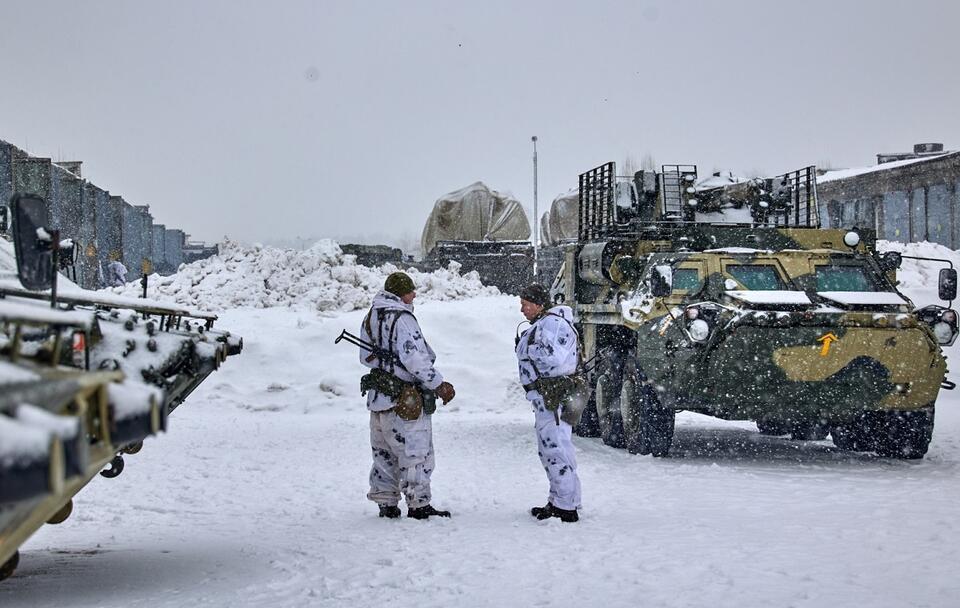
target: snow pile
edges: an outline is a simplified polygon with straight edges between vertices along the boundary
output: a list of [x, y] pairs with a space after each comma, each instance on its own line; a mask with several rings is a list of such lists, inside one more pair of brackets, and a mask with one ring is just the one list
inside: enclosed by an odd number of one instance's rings
[[[149, 279], [148, 296], [161, 300], [172, 300], [181, 305], [208, 310], [224, 310], [240, 306], [260, 308], [279, 307], [307, 308], [322, 311], [348, 311], [367, 307], [390, 273], [401, 269], [389, 264], [374, 268], [357, 265], [353, 255], [343, 254], [336, 241], [325, 239], [302, 251], [261, 246], [245, 246], [229, 240], [221, 244], [219, 255], [182, 266], [175, 275], [164, 277], [153, 274]], [[494, 288], [483, 286], [476, 271], [461, 275], [458, 264], [452, 262], [448, 268], [429, 273], [403, 268], [416, 284], [418, 301], [433, 300], [455, 300], [500, 293]], [[140, 282], [132, 282], [123, 287], [109, 288], [111, 292], [135, 297], [141, 294]]]

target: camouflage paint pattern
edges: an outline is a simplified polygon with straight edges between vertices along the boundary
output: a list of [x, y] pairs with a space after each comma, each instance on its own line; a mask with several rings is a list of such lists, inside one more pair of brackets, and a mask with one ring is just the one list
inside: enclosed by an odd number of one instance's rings
[[[631, 354], [667, 408], [693, 410], [725, 418], [756, 419], [788, 411], [815, 414], [834, 421], [849, 419], [865, 410], [914, 410], [934, 404], [946, 371], [946, 362], [931, 329], [918, 319], [908, 298], [896, 291], [894, 273], [881, 266], [874, 250], [875, 237], [872, 231], [859, 231], [861, 240], [853, 249], [844, 244], [845, 230], [680, 224], [660, 227], [647, 238], [614, 243], [616, 253], [605, 272], [606, 282], [578, 280], [574, 271], [585, 263], [578, 258], [583, 247], [570, 247], [553, 292], [575, 306], [588, 359], [611, 332], [632, 331]], [[855, 265], [869, 280], [873, 291], [899, 295], [904, 304], [870, 304], [847, 306], [816, 296], [818, 268]], [[747, 303], [726, 293], [747, 288], [729, 272], [732, 265], [770, 266], [783, 284], [782, 290], [810, 296], [811, 304], [782, 302], [769, 304]], [[649, 280], [654, 267], [660, 265], [696, 270], [700, 285], [693, 289], [675, 289], [668, 296], [655, 298], [650, 292]], [[709, 336], [702, 344], [691, 339], [684, 310], [693, 304], [714, 313]]]

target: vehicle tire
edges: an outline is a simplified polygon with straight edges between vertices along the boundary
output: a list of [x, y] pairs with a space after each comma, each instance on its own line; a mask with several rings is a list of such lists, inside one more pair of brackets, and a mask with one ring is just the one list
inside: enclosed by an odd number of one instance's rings
[[762, 434], [774, 436], [781, 436], [790, 433], [790, 426], [788, 422], [780, 419], [772, 418], [764, 418], [756, 420], [756, 424], [760, 433]]
[[67, 520], [71, 514], [73, 509], [73, 503], [71, 498], [46, 522], [49, 524], [59, 524]]
[[818, 416], [814, 417], [801, 417], [791, 421], [789, 429], [792, 439], [797, 440], [824, 440], [831, 431], [827, 422]]
[[622, 415], [625, 446], [629, 453], [646, 455], [650, 453], [649, 436], [642, 433], [641, 428], [641, 412], [637, 404], [637, 379], [632, 374], [624, 379], [621, 394], [621, 405], [626, 403], [628, 407], [621, 409]]
[[621, 448], [625, 447], [621, 406], [620, 391], [623, 383], [617, 381], [608, 374], [603, 374], [598, 379], [595, 394], [595, 401], [601, 438], [604, 443], [612, 447]]
[[876, 452], [881, 456], [902, 459], [920, 459], [926, 454], [932, 435], [934, 424], [934, 407], [930, 406], [919, 410], [885, 412], [882, 418], [882, 424], [876, 439]]
[[594, 392], [590, 398], [578, 424], [572, 431], [579, 436], [591, 438], [594, 437], [600, 437], [601, 433], [597, 411]]
[[12, 575], [16, 569], [19, 563], [19, 551], [16, 551], [7, 561], [0, 566], [0, 581], [4, 580]]
[[850, 451], [871, 451], [875, 449], [875, 444], [870, 421], [867, 414], [861, 414], [851, 421], [833, 425], [829, 431], [834, 444], [840, 449]]
[[[623, 383], [629, 386], [631, 413], [629, 418], [633, 424], [627, 425], [631, 432], [627, 436], [627, 447], [630, 452], [644, 455], [651, 454], [655, 457], [667, 456], [672, 443], [675, 425], [675, 411], [663, 407], [653, 387], [632, 379]], [[629, 390], [624, 390], [623, 394], [625, 399]]]

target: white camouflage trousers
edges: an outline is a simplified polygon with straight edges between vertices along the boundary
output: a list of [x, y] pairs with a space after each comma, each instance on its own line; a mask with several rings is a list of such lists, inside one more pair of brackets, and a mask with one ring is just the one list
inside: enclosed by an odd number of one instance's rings
[[535, 427], [538, 444], [538, 453], [549, 480], [549, 503], [558, 508], [568, 510], [578, 509], [581, 505], [581, 486], [577, 471], [576, 457], [572, 440], [572, 426], [561, 420], [558, 425], [554, 412], [547, 410], [538, 394], [532, 402], [535, 414]]
[[416, 420], [408, 421], [401, 418], [392, 410], [380, 412], [370, 412], [370, 426], [373, 463], [370, 474], [370, 490], [366, 497], [380, 505], [397, 506], [402, 492], [409, 508], [416, 508], [428, 505], [431, 499], [430, 479], [434, 466], [434, 455], [432, 437], [432, 416], [423, 414]]

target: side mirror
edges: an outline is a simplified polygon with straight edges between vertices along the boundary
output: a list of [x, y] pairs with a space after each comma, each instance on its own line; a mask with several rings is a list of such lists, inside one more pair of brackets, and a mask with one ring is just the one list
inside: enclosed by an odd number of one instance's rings
[[11, 200], [10, 207], [12, 218], [12, 233], [19, 278], [24, 287], [31, 290], [45, 290], [51, 288], [53, 277], [53, 264], [52, 241], [44, 227], [46, 216], [46, 202], [41, 198], [34, 195], [15, 194]]
[[9, 208], [4, 205], [0, 205], [0, 233], [6, 233], [9, 227]]
[[957, 271], [952, 268], [944, 268], [939, 271], [939, 299], [949, 301], [956, 299], [957, 293]]
[[668, 265], [656, 265], [651, 273], [650, 282], [651, 292], [654, 297], [661, 297], [668, 296], [672, 291], [672, 268]]

